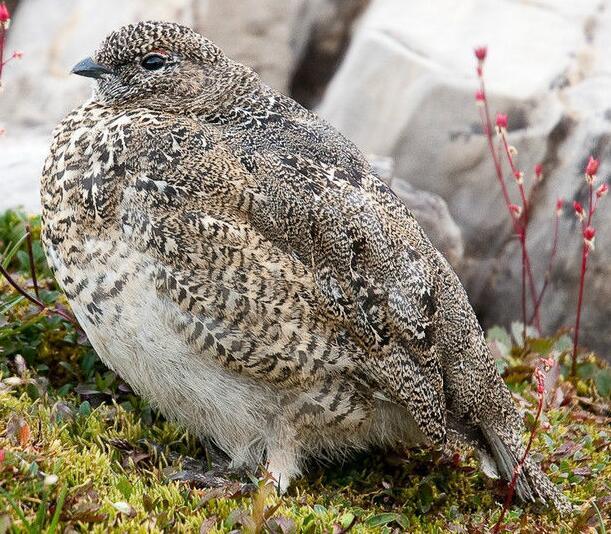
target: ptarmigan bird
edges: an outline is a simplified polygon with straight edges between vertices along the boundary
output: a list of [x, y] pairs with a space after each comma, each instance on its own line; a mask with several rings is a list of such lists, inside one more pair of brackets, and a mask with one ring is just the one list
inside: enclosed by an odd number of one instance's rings
[[[480, 327], [457, 276], [403, 204], [373, 172], [359, 150], [323, 120], [262, 83], [252, 70], [227, 58], [216, 45], [188, 28], [166, 22], [146, 22], [121, 28], [108, 36], [94, 55], [74, 66], [73, 73], [96, 79], [92, 98], [57, 126], [41, 181], [46, 255], [79, 320], [102, 360], [169, 418], [177, 420], [199, 436], [210, 436], [238, 465], [266, 463], [283, 490], [300, 472], [306, 457], [338, 454], [371, 446], [422, 443], [442, 445], [456, 438], [473, 445], [479, 451], [484, 471], [509, 479], [522, 452], [522, 421], [495, 366]], [[516, 489], [522, 499], [543, 501], [565, 511], [568, 502], [529, 457]]]

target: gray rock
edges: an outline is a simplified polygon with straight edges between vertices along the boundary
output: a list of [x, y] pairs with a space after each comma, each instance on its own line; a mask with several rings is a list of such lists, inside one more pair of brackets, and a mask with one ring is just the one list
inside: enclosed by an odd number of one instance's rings
[[220, 46], [228, 56], [255, 69], [266, 83], [281, 91], [286, 91], [290, 74], [293, 69], [294, 59], [290, 45], [290, 30], [294, 12], [291, 2], [284, 0], [207, 0], [203, 2], [193, 2], [195, 13], [195, 28]]
[[289, 87], [291, 96], [308, 108], [318, 104], [329, 82], [339, 66], [352, 36], [353, 29], [371, 0], [293, 0], [294, 12], [291, 25], [291, 44], [295, 63]]
[[2, 156], [0, 163], [0, 185], [2, 193], [0, 197], [0, 213], [7, 208], [23, 207], [29, 213], [40, 213], [39, 177], [50, 142], [49, 136], [41, 134], [34, 134], [15, 137], [7, 135], [0, 138], [0, 152]]

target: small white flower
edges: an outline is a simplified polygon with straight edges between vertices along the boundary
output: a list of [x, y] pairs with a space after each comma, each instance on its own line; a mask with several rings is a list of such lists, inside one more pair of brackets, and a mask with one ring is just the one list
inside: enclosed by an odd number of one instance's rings
[[51, 486], [57, 483], [58, 480], [58, 476], [54, 474], [48, 474], [50, 475], [46, 475], [43, 482], [45, 486]]
[[112, 504], [114, 508], [120, 512], [128, 515], [132, 515], [134, 512], [134, 510], [130, 504], [126, 502], [122, 501], [119, 501]]
[[6, 385], [11, 386], [18, 386], [22, 384], [23, 384], [23, 380], [19, 377], [15, 376], [10, 376], [12, 377], [5, 378], [3, 381]]

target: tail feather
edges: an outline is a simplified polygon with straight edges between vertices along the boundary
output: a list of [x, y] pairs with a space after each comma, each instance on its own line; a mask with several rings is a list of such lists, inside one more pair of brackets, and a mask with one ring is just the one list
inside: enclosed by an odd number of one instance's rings
[[[516, 482], [515, 490], [518, 497], [522, 500], [528, 502], [540, 502], [546, 505], [551, 504], [562, 514], [569, 513], [572, 508], [569, 502], [559, 489], [551, 482], [531, 456], [527, 456]], [[516, 432], [509, 429], [497, 429], [482, 424], [482, 430], [498, 469], [499, 473], [504, 480], [511, 481], [514, 475], [514, 471], [524, 454], [525, 448]]]

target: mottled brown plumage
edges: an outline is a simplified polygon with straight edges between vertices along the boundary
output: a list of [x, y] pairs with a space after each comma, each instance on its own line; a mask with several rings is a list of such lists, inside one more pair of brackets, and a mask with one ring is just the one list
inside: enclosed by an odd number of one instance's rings
[[[174, 24], [149, 22], [125, 27], [107, 37], [93, 58], [75, 66], [75, 72], [96, 78], [93, 99], [71, 113], [57, 128], [42, 179], [44, 238], [48, 258], [80, 321], [102, 359], [163, 412], [202, 436], [210, 436], [237, 464], [267, 462], [283, 488], [300, 472], [305, 457], [337, 454], [369, 446], [424, 442], [442, 446], [452, 437], [476, 446], [487, 470], [509, 479], [522, 450], [520, 417], [495, 366], [461, 284], [444, 258], [431, 244], [407, 209], [371, 170], [361, 153], [334, 129], [290, 99], [263, 85], [253, 71], [226, 58], [216, 46], [191, 30]], [[522, 499], [548, 501], [564, 511], [567, 502], [529, 457], [517, 488]]]

